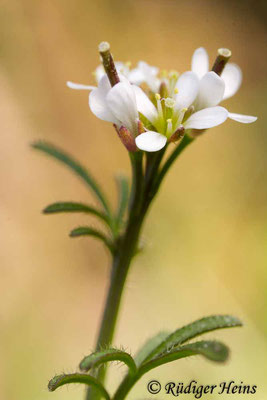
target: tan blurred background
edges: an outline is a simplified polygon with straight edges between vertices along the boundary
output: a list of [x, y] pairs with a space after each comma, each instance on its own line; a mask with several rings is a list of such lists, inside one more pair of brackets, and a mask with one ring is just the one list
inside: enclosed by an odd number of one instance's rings
[[[129, 395], [129, 400], [149, 398], [145, 387], [149, 377], [158, 378], [163, 384], [172, 379], [186, 382], [192, 378], [207, 384], [233, 379], [259, 386], [254, 399], [263, 400], [267, 398], [266, 372], [267, 329], [266, 306], [266, 162], [267, 141], [265, 129], [266, 81], [266, 5], [265, 1], [159, 0], [97, 0], [48, 0], [44, 2], [31, 0], [1, 0], [0, 100], [1, 104], [0, 198], [1, 252], [0, 355], [0, 397], [4, 400], [83, 399], [83, 387], [63, 388], [52, 394], [47, 393], [46, 383], [53, 374], [73, 371], [82, 357], [93, 348], [104, 299], [110, 261], [101, 244], [90, 239], [70, 240], [67, 233], [78, 224], [91, 222], [90, 217], [74, 215], [44, 216], [39, 212], [45, 205], [58, 200], [93, 201], [91, 195], [71, 173], [55, 162], [30, 149], [29, 145], [33, 140], [44, 139], [59, 145], [87, 165], [103, 185], [115, 204], [116, 199], [113, 175], [120, 170], [129, 174], [128, 157], [111, 126], [97, 119], [91, 114], [87, 104], [87, 93], [71, 91], [64, 85], [67, 80], [93, 84], [92, 72], [99, 63], [97, 44], [103, 40], [109, 40], [116, 60], [136, 62], [141, 59], [165, 69], [185, 70], [189, 68], [191, 56], [196, 47], [205, 46], [213, 59], [219, 46], [232, 48], [234, 61], [243, 68], [244, 82], [238, 94], [225, 105], [233, 112], [258, 115], [259, 121], [253, 125], [244, 125], [229, 121], [200, 138], [185, 152], [169, 174], [147, 220], [143, 235], [147, 245], [145, 252], [136, 259], [128, 280], [115, 342], [133, 352], [150, 336], [160, 329], [174, 329], [197, 318], [215, 313], [229, 313], [239, 316], [246, 325], [242, 329], [216, 333], [208, 336], [225, 340], [233, 350], [228, 365], [218, 366], [198, 358], [176, 362], [146, 376]], [[109, 375], [109, 387], [113, 390], [124, 372], [123, 367], [114, 366]], [[152, 398], [166, 398], [158, 395]]]

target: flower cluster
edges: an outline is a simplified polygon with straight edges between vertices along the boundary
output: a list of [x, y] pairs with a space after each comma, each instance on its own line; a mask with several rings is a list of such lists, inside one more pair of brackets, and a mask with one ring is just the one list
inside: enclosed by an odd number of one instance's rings
[[[236, 64], [227, 62], [231, 54], [228, 49], [219, 49], [218, 57], [211, 71], [207, 52], [204, 48], [199, 48], [193, 53], [191, 69], [179, 75], [176, 71], [160, 72], [158, 68], [148, 65], [145, 61], [140, 61], [135, 69], [131, 69], [129, 63], [115, 62], [114, 69], [117, 75], [117, 80], [113, 86], [110, 82], [110, 78], [101, 64], [94, 72], [98, 87], [66, 82], [71, 89], [82, 89], [89, 90], [89, 106], [92, 112], [99, 118], [113, 123], [121, 139], [129, 151], [143, 150], [149, 152], [159, 151], [168, 143], [178, 141], [185, 133], [192, 134], [222, 124], [227, 118], [244, 123], [250, 123], [256, 121], [257, 117], [238, 114], [229, 112], [226, 108], [219, 106], [220, 102], [233, 96], [240, 87], [242, 79], [242, 72]], [[109, 51], [108, 43], [102, 43], [105, 49]]]

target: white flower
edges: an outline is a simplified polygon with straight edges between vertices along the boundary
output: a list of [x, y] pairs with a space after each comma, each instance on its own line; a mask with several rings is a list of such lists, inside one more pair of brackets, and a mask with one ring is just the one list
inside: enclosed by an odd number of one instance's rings
[[187, 109], [195, 100], [199, 92], [199, 80], [194, 72], [188, 71], [181, 75], [178, 80], [176, 86], [176, 90], [172, 98], [168, 98], [164, 100], [166, 113], [166, 108], [170, 108], [167, 121], [163, 112], [160, 96], [156, 95], [157, 108], [151, 101], [142, 90], [142, 89], [136, 86], [134, 88], [136, 96], [137, 106], [139, 112], [144, 115], [159, 132], [156, 136], [154, 132], [149, 131], [143, 133], [136, 138], [136, 144], [139, 149], [146, 151], [155, 151], [164, 147], [167, 142], [166, 137], [169, 138], [181, 125], [185, 129], [207, 129], [218, 125], [224, 122], [228, 118], [228, 113], [226, 109], [222, 107], [208, 107], [202, 110], [196, 112], [184, 120]]
[[[209, 71], [209, 59], [206, 51], [202, 46], [193, 53], [191, 70], [195, 73], [199, 80], [199, 92], [195, 104], [196, 109], [201, 109], [218, 105], [221, 101], [231, 97], [239, 90], [242, 80], [242, 72], [238, 65], [231, 63], [227, 63], [220, 77], [214, 72]], [[244, 123], [251, 123], [256, 121], [257, 117], [232, 113], [228, 112], [228, 117], [236, 121]]]
[[[235, 94], [241, 84], [242, 76], [239, 67], [234, 64], [227, 64], [221, 78], [214, 72], [209, 70], [208, 56], [204, 48], [200, 48], [195, 51], [192, 60], [192, 71], [185, 72], [178, 79], [178, 74], [174, 71], [170, 73], [168, 78], [161, 80], [157, 77], [159, 70], [142, 61], [139, 62], [137, 68], [130, 70], [128, 65], [119, 62], [115, 64], [119, 72], [120, 82], [111, 88], [108, 78], [103, 69], [99, 67], [96, 72], [96, 77], [98, 81], [98, 87], [78, 84], [71, 82], [67, 82], [68, 86], [74, 89], [90, 90], [89, 99], [89, 106], [92, 112], [100, 119], [111, 122], [117, 126], [118, 133], [125, 145], [130, 151], [134, 151], [137, 147], [142, 151], [153, 152], [162, 149], [168, 142], [177, 140], [178, 133], [185, 130], [204, 130], [222, 124], [228, 117], [239, 122], [248, 123], [256, 121], [256, 117], [230, 113], [223, 107], [218, 105], [221, 101]], [[146, 83], [155, 96], [154, 101], [151, 101], [147, 94], [139, 87], [140, 83]], [[138, 126], [139, 120], [143, 122], [145, 131], [141, 135]], [[160, 89], [164, 95], [164, 99], [156, 92]]]

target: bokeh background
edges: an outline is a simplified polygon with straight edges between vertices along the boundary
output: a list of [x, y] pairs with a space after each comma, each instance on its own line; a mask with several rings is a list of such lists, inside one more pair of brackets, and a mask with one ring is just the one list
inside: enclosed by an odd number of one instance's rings
[[[143, 232], [146, 249], [135, 261], [128, 279], [115, 342], [134, 353], [145, 340], [159, 330], [176, 328], [195, 319], [215, 313], [229, 313], [239, 316], [245, 323], [245, 328], [216, 333], [206, 336], [226, 341], [233, 351], [228, 365], [218, 366], [199, 358], [180, 361], [164, 367], [143, 378], [129, 396], [129, 400], [149, 398], [145, 388], [149, 378], [158, 378], [163, 384], [170, 380], [187, 382], [193, 378], [206, 384], [232, 380], [259, 385], [253, 399], [262, 400], [267, 398], [266, 371], [267, 330], [266, 307], [266, 165], [267, 139], [265, 129], [267, 41], [266, 23], [267, 11], [265, 1], [159, 0], [63, 0], [1, 0], [1, 31], [0, 100], [1, 105], [0, 196], [1, 253], [0, 352], [0, 397], [6, 400], [82, 399], [84, 388], [71, 386], [49, 394], [46, 388], [47, 380], [56, 373], [74, 371], [81, 358], [93, 349], [105, 295], [110, 261], [101, 244], [90, 239], [71, 240], [67, 237], [70, 229], [82, 223], [96, 223], [92, 218], [76, 215], [43, 216], [40, 211], [49, 203], [60, 200], [93, 201], [91, 195], [71, 173], [55, 162], [30, 149], [30, 142], [43, 138], [59, 145], [84, 163], [99, 180], [115, 204], [116, 194], [113, 176], [120, 171], [129, 174], [128, 156], [110, 125], [95, 118], [89, 111], [86, 92], [70, 91], [64, 83], [68, 80], [93, 84], [92, 72], [99, 63], [97, 44], [104, 39], [110, 41], [115, 59], [135, 63], [141, 59], [165, 69], [176, 69], [182, 72], [190, 67], [191, 55], [196, 47], [205, 46], [213, 59], [219, 46], [232, 48], [234, 61], [242, 67], [245, 79], [239, 93], [225, 104], [234, 112], [256, 115], [260, 118], [254, 125], [244, 125], [229, 121], [199, 138], [182, 156], [170, 172], [151, 211]], [[123, 367], [113, 366], [109, 374], [109, 385], [111, 392], [125, 372]], [[164, 394], [152, 398], [164, 399]]]

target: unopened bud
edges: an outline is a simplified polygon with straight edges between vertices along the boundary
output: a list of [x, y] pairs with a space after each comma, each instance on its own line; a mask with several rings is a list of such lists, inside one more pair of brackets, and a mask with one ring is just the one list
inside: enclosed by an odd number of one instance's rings
[[223, 71], [225, 66], [229, 60], [232, 54], [230, 50], [226, 48], [221, 48], [219, 49], [218, 50], [218, 54], [216, 59], [212, 68], [212, 71], [216, 73], [216, 74], [220, 76]]
[[116, 84], [120, 82], [120, 81], [115, 65], [113, 58], [110, 52], [110, 46], [108, 42], [101, 42], [98, 47], [101, 57], [104, 68], [110, 82], [111, 86], [115, 86]]
[[184, 127], [181, 125], [172, 135], [169, 140], [171, 142], [176, 142], [180, 140], [184, 137], [185, 131]]
[[193, 114], [194, 110], [194, 106], [192, 105], [190, 106], [189, 106], [184, 115], [183, 120], [186, 120]]
[[160, 94], [160, 95], [162, 98], [166, 98], [168, 95], [168, 91], [167, 87], [166, 82], [162, 81], [164, 82], [161, 82], [159, 90]]
[[131, 133], [126, 127], [122, 126], [118, 129], [118, 128], [114, 123], [114, 126], [117, 132], [119, 137], [124, 145], [128, 151], [133, 152], [137, 151], [137, 147], [135, 143], [135, 140]]

